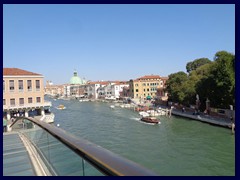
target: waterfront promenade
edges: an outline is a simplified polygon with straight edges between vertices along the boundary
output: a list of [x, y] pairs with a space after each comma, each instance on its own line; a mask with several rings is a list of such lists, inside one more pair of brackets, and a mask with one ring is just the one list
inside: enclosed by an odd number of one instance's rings
[[[220, 126], [228, 128], [232, 128], [232, 123], [230, 119], [231, 118], [227, 118], [210, 115], [205, 114], [201, 112], [200, 111], [199, 115], [195, 115], [193, 114], [194, 110], [185, 109], [184, 113], [183, 111], [182, 113], [182, 109], [174, 107], [172, 110], [171, 114], [176, 116], [180, 116], [182, 117], [191, 119], [199, 121], [206, 123], [212, 124], [213, 125]], [[148, 107], [154, 105], [148, 101], [147, 103], [141, 104]], [[161, 105], [160, 107], [164, 109], [166, 109], [170, 110], [170, 107], [164, 106]], [[136, 99], [133, 100], [134, 104], [140, 104], [138, 100]]]
[[188, 111], [182, 112], [181, 110], [177, 109], [174, 108], [172, 111], [172, 115], [180, 116], [183, 117], [192, 119], [207, 123], [214, 125], [221, 126], [228, 128], [231, 128], [231, 122], [230, 118], [226, 118], [216, 117], [210, 115], [206, 115], [202, 113], [201, 113], [198, 115], [193, 115], [193, 113], [192, 111]]

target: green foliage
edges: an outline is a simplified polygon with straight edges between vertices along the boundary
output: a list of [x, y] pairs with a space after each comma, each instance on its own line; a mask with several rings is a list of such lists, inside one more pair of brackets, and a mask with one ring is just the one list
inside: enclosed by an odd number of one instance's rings
[[166, 88], [169, 94], [169, 99], [172, 101], [179, 102], [183, 102], [185, 94], [184, 94], [183, 90], [184, 84], [187, 80], [188, 79], [187, 74], [181, 71], [173, 74], [171, 74], [169, 76], [169, 78], [167, 82], [167, 88]]
[[216, 92], [213, 97], [217, 99], [215, 106], [217, 105], [223, 108], [229, 108], [229, 105], [233, 105], [235, 101], [235, 93], [234, 95], [235, 89], [235, 55], [232, 54], [225, 51], [220, 51], [215, 54], [215, 57], [216, 67], [212, 72], [213, 76], [214, 74], [215, 80], [215, 88]]
[[212, 62], [207, 58], [199, 58], [201, 59], [197, 59], [191, 62], [188, 62], [186, 66], [186, 69], [188, 73], [192, 72], [192, 71], [197, 69], [198, 68], [203, 65]]
[[169, 96], [170, 101], [178, 102], [185, 105], [195, 104], [196, 94], [199, 94], [200, 99], [201, 103], [201, 109], [204, 110], [205, 108], [205, 102], [208, 97], [211, 103], [211, 107], [222, 108], [229, 108], [229, 105], [234, 105], [235, 101], [235, 55], [232, 54], [225, 51], [220, 51], [215, 54], [213, 62], [205, 58], [197, 59], [192, 62], [187, 63], [186, 67], [189, 75], [183, 72], [174, 73], [169, 76], [169, 80], [167, 82], [167, 89]]

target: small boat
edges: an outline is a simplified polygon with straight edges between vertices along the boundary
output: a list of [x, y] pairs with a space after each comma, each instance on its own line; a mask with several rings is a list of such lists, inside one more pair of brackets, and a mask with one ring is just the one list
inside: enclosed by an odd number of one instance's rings
[[157, 118], [156, 120], [156, 117], [146, 116], [147, 117], [142, 117], [140, 120], [147, 123], [158, 124], [160, 124], [160, 122]]
[[62, 110], [65, 109], [67, 108], [65, 106], [61, 104], [62, 105], [60, 105], [56, 108]]
[[113, 109], [116, 107], [113, 105], [111, 105], [110, 108]]

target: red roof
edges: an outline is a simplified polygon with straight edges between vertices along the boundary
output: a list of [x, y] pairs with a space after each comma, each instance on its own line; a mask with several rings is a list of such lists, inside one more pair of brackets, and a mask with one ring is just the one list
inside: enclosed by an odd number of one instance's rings
[[128, 83], [124, 82], [119, 82], [115, 83], [115, 85], [128, 85]]
[[43, 75], [39, 74], [28, 71], [16, 68], [3, 68], [3, 75], [6, 76], [14, 76], [25, 75], [29, 76], [32, 75], [36, 75], [41, 76]]
[[91, 81], [86, 84], [89, 84], [93, 85], [96, 84], [106, 85], [110, 82], [104, 81], [95, 81], [93, 82]]
[[87, 83], [90, 84], [95, 84], [108, 85], [110, 83], [115, 83], [117, 85], [123, 84], [127, 84], [127, 81], [92, 81], [94, 82], [91, 81]]
[[168, 78], [170, 77], [161, 77], [161, 79], [166, 80], [170, 79]]
[[162, 78], [158, 75], [146, 75], [144, 76], [139, 78], [136, 80], [145, 79], [158, 79]]

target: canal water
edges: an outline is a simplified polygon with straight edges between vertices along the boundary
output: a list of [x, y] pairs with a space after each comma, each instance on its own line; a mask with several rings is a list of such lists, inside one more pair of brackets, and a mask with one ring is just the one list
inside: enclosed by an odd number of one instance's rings
[[[111, 151], [135, 162], [163, 176], [231, 176], [235, 175], [235, 136], [231, 134], [230, 129], [210, 125], [193, 120], [173, 116], [169, 118], [160, 115], [161, 124], [155, 125], [150, 125], [140, 121], [140, 117], [137, 112], [119, 107], [115, 107], [115, 109], [110, 108], [111, 103], [95, 102], [80, 102], [77, 100], [70, 100], [70, 101], [50, 99], [53, 106], [51, 110], [55, 115], [55, 124], [60, 124], [60, 128], [65, 130], [78, 137], [86, 139]], [[59, 104], [64, 104], [67, 108], [63, 110], [55, 109]]]

